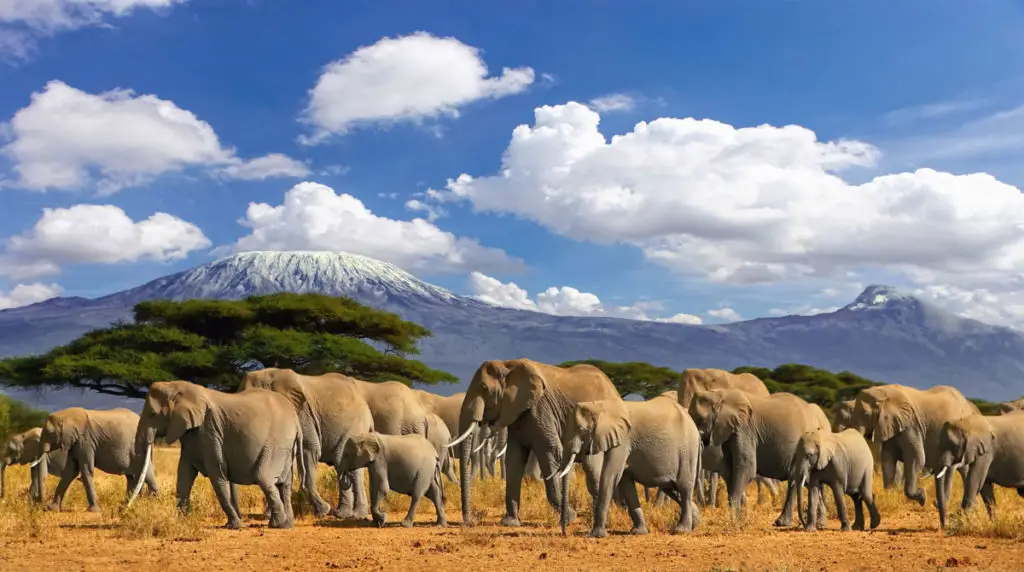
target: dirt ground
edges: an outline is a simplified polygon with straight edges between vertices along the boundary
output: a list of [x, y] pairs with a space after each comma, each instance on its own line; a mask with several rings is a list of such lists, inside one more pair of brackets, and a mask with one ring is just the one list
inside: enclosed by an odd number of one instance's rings
[[[1024, 502], [1003, 490], [996, 522], [977, 512], [953, 523], [954, 534], [939, 532], [930, 488], [927, 508], [904, 501], [901, 491], [883, 491], [877, 500], [884, 519], [878, 531], [840, 533], [837, 520], [829, 520], [828, 530], [813, 533], [772, 527], [782, 497], [757, 507], [754, 489], [747, 515], [737, 524], [724, 509], [706, 508], [694, 534], [667, 535], [677, 515], [675, 506], [644, 506], [652, 533], [646, 536], [628, 536], [628, 516], [616, 507], [612, 514], [609, 538], [587, 539], [591, 511], [579, 501], [587, 494], [577, 478], [571, 497], [582, 508], [566, 539], [558, 533], [555, 513], [546, 506], [540, 483], [528, 483], [524, 491], [521, 528], [498, 527], [502, 512], [503, 484], [496, 480], [476, 484], [473, 495], [476, 515], [482, 524], [469, 528], [459, 527], [458, 486], [447, 485], [447, 510], [452, 526], [442, 529], [432, 526], [435, 511], [428, 501], [421, 502], [416, 528], [404, 529], [396, 525], [409, 504], [397, 494], [388, 497], [389, 524], [382, 531], [365, 522], [341, 522], [301, 516], [292, 530], [269, 530], [261, 514], [259, 489], [243, 491], [243, 511], [250, 512], [241, 531], [220, 529], [224, 519], [205, 480], [199, 481], [193, 495], [194, 514], [185, 520], [173, 514], [173, 469], [177, 451], [160, 450], [157, 464], [162, 491], [156, 498], [144, 498], [127, 512], [123, 512], [124, 478], [98, 474], [102, 513], [87, 513], [80, 483], [73, 484], [61, 514], [29, 507], [26, 494], [28, 471], [19, 466], [8, 469], [8, 495], [0, 505], [0, 569], [7, 570], [248, 570], [326, 570], [335, 569], [400, 570], [456, 569], [617, 570], [932, 570], [950, 568], [1009, 571], [1024, 569]], [[320, 483], [330, 489], [332, 476], [323, 473]], [[57, 479], [49, 480], [48, 489], [51, 493]]]

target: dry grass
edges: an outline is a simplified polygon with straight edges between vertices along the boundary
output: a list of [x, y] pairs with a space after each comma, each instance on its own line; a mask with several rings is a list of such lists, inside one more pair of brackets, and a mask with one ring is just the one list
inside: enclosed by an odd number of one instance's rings
[[[699, 527], [690, 535], [669, 535], [679, 516], [678, 506], [671, 501], [657, 507], [640, 497], [651, 535], [641, 538], [624, 535], [632, 526], [625, 509], [612, 505], [607, 540], [586, 539], [593, 512], [581, 473], [575, 472], [569, 495], [580, 516], [569, 528], [569, 539], [559, 535], [557, 514], [548, 506], [541, 482], [524, 482], [520, 514], [524, 527], [513, 529], [496, 526], [504, 511], [504, 484], [498, 478], [473, 482], [474, 515], [481, 525], [466, 529], [455, 525], [443, 530], [431, 526], [435, 517], [433, 505], [426, 498], [420, 503], [416, 528], [407, 530], [391, 525], [382, 532], [364, 522], [340, 522], [330, 518], [316, 521], [299, 492], [295, 494], [296, 530], [279, 531], [266, 528], [262, 495], [257, 487], [240, 487], [240, 500], [245, 526], [241, 532], [220, 529], [225, 519], [207, 478], [198, 478], [192, 493], [192, 513], [184, 517], [176, 513], [174, 495], [178, 449], [161, 448], [154, 451], [160, 493], [153, 497], [142, 496], [130, 509], [124, 509], [125, 479], [97, 473], [97, 487], [102, 513], [87, 513], [83, 487], [76, 481], [69, 490], [62, 513], [45, 512], [28, 501], [28, 467], [8, 467], [7, 497], [0, 501], [0, 561], [11, 559], [5, 569], [17, 569], [24, 543], [41, 543], [53, 548], [45, 553], [73, 551], [79, 568], [99, 570], [137, 565], [166, 567], [170, 553], [191, 555], [208, 568], [241, 567], [285, 568], [276, 559], [289, 558], [291, 570], [353, 567], [418, 569], [456, 563], [477, 565], [482, 557], [486, 568], [522, 566], [571, 569], [592, 566], [610, 569], [666, 569], [678, 566], [678, 558], [688, 557], [698, 569], [762, 569], [767, 570], [860, 569], [899, 564], [904, 569], [942, 568], [954, 560], [956, 566], [995, 567], [1024, 558], [1024, 501], [1012, 490], [997, 489], [996, 519], [989, 519], [981, 503], [970, 515], [952, 511], [948, 532], [939, 533], [932, 481], [921, 481], [929, 499], [924, 507], [905, 499], [901, 489], [881, 490], [881, 477], [876, 478], [876, 501], [883, 518], [878, 533], [839, 533], [830, 491], [826, 495], [830, 518], [827, 531], [812, 533], [772, 527], [784, 497], [784, 485], [775, 501], [758, 506], [755, 486], [748, 491], [749, 504], [739, 521], [725, 508], [703, 507]], [[409, 497], [393, 493], [385, 500], [389, 524], [401, 520], [409, 505]], [[446, 483], [446, 513], [452, 525], [461, 521], [458, 484]], [[338, 499], [333, 470], [321, 466], [318, 478], [321, 494], [333, 505]], [[885, 550], [874, 563], [848, 555], [851, 542], [867, 550]], [[952, 497], [958, 503], [962, 493], [958, 477]], [[286, 534], [288, 550], [272, 538]], [[51, 477], [46, 488], [51, 495], [57, 478]], [[849, 514], [853, 518], [853, 506], [847, 499]]]

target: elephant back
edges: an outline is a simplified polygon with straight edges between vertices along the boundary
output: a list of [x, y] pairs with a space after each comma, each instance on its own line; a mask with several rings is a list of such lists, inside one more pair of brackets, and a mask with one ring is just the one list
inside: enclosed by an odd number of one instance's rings
[[528, 360], [523, 360], [528, 367], [537, 372], [544, 380], [546, 386], [550, 389], [555, 389], [570, 399], [578, 403], [608, 399], [621, 400], [618, 390], [604, 372], [597, 367], [587, 364], [581, 364], [566, 368], [535, 362]]

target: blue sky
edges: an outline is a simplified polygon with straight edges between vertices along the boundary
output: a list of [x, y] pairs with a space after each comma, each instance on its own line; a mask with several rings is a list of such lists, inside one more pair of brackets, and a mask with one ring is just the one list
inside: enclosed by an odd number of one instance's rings
[[[1020, 284], [1024, 262], [1024, 162], [1024, 6], [1012, 1], [815, 3], [806, 1], [670, 2], [448, 3], [445, 9], [414, 2], [288, 2], [268, 0], [97, 0], [87, 12], [67, 0], [48, 0], [33, 8], [0, 6], [0, 203], [0, 306], [18, 306], [58, 293], [94, 297], [204, 262], [237, 249], [320, 249], [351, 251], [389, 260], [436, 284], [502, 304], [567, 314], [610, 315], [709, 323], [771, 315], [822, 311], [847, 303], [868, 282], [895, 283], [963, 314], [1017, 327], [1024, 315]], [[473, 178], [449, 186], [463, 172]]]

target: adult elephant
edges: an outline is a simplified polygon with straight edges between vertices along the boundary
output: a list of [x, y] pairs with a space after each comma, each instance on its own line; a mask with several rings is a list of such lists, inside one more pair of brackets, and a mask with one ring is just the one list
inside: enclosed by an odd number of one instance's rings
[[[757, 475], [780, 480], [789, 480], [793, 469], [792, 465], [797, 445], [804, 433], [829, 428], [829, 423], [822, 410], [793, 394], [777, 393], [767, 396], [755, 396], [736, 389], [717, 389], [709, 391], [697, 391], [690, 405], [689, 412], [707, 445], [713, 447], [721, 447], [725, 458], [724, 473], [729, 495], [729, 504], [738, 514], [742, 504], [742, 496], [748, 483]], [[799, 483], [790, 483], [782, 512], [775, 522], [776, 527], [792, 525], [792, 514]]]
[[770, 394], [762, 380], [750, 373], [734, 374], [724, 370], [712, 368], [688, 368], [682, 372], [678, 390], [678, 401], [684, 409], [688, 409], [692, 400], [698, 391], [706, 391], [714, 389], [736, 389], [755, 396], [766, 396]]
[[[490, 435], [490, 439], [494, 442], [489, 446], [489, 453], [486, 457], [481, 459], [481, 464], [490, 467], [490, 473], [500, 475], [501, 480], [506, 480], [506, 463], [504, 460], [504, 456], [507, 450], [508, 432], [507, 427]], [[528, 478], [536, 480], [543, 480], [544, 477], [541, 472], [535, 452], [530, 452], [528, 456], [524, 471], [524, 478]], [[496, 465], [499, 467], [495, 470]]]
[[65, 493], [75, 477], [79, 476], [85, 488], [89, 512], [100, 512], [94, 481], [94, 470], [98, 468], [102, 471], [125, 476], [128, 493], [144, 481], [151, 493], [156, 494], [158, 490], [152, 462], [133, 464], [134, 443], [139, 417], [135, 412], [121, 408], [109, 410], [88, 410], [77, 406], [53, 412], [47, 417], [40, 434], [36, 460], [31, 464], [38, 465], [53, 451], [62, 450], [67, 454], [61, 477], [47, 510], [60, 510]]
[[[309, 496], [317, 518], [326, 515], [331, 507], [319, 494], [316, 487], [316, 467], [319, 462], [338, 468], [346, 443], [355, 435], [374, 431], [373, 417], [366, 401], [357, 392], [354, 384], [344, 382], [337, 376], [311, 376], [301, 375], [290, 369], [267, 368], [247, 373], [242, 384], [242, 392], [253, 388], [269, 390], [286, 396], [293, 405], [299, 417], [303, 437], [302, 450], [304, 465], [309, 468], [303, 476], [302, 488]], [[354, 488], [348, 511], [337, 515], [343, 518], [367, 514], [368, 506], [365, 489], [359, 486]], [[339, 488], [339, 507], [342, 503], [342, 493]], [[358, 479], [358, 474], [351, 474], [351, 479]]]
[[1002, 414], [1012, 413], [1012, 412], [1024, 410], [1024, 398], [1013, 401], [1000, 403], [999, 408], [999, 413]]
[[[5, 472], [7, 466], [30, 464], [38, 454], [41, 428], [33, 428], [10, 437], [4, 446], [3, 453], [0, 457], [0, 499], [5, 496]], [[58, 475], [62, 474], [67, 458], [67, 451], [62, 449], [52, 451], [46, 455], [44, 459], [30, 470], [30, 486], [29, 490], [30, 498], [35, 501], [41, 501], [47, 475], [49, 471]]]
[[[863, 389], [857, 395], [852, 420], [853, 427], [859, 430], [869, 440], [880, 444], [880, 453], [884, 486], [888, 488], [895, 483], [896, 462], [903, 462], [904, 494], [924, 506], [926, 496], [917, 483], [922, 470], [926, 468], [936, 475], [941, 468], [938, 444], [943, 425], [947, 422], [980, 413], [977, 407], [952, 386], [935, 386], [925, 391], [897, 384], [891, 384]], [[952, 483], [951, 479], [946, 479], [947, 493]], [[961, 475], [965, 477], [965, 469], [960, 467]]]
[[[496, 360], [484, 362], [475, 373], [467, 390], [460, 415], [459, 437], [451, 443], [456, 444], [470, 437], [484, 425], [490, 425], [496, 430], [509, 429], [505, 456], [506, 468], [506, 512], [500, 523], [505, 526], [520, 526], [519, 511], [523, 473], [529, 454], [534, 452], [544, 475], [550, 475], [559, 468], [562, 457], [561, 431], [578, 403], [608, 399], [622, 400], [610, 379], [599, 368], [583, 364], [566, 368], [549, 365], [522, 358], [505, 361]], [[463, 524], [471, 525], [471, 479], [468, 446], [461, 449], [460, 479]], [[593, 495], [597, 493], [603, 454], [583, 456], [580, 461], [586, 474], [588, 491]], [[560, 506], [560, 489], [552, 479], [544, 482], [548, 502], [557, 511]], [[569, 509], [569, 521], [574, 518], [576, 512]]]
[[[442, 396], [419, 389], [412, 390], [426, 411], [434, 416], [445, 425], [445, 431], [448, 437], [439, 452], [443, 456], [442, 463], [442, 472], [451, 482], [455, 482], [459, 479], [455, 473], [451, 450], [444, 447], [451, 436], [457, 434], [460, 409], [465, 395], [464, 391], [450, 396]], [[440, 443], [437, 439], [440, 432], [434, 431], [434, 425], [431, 421], [429, 439], [434, 444]], [[464, 442], [461, 446], [468, 446]]]

